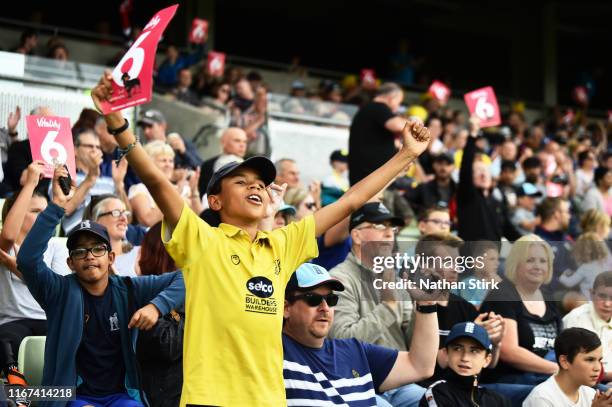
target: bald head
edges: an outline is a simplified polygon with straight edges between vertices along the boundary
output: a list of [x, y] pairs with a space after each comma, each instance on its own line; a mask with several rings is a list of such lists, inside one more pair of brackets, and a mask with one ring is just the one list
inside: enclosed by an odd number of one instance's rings
[[39, 106], [35, 108], [29, 113], [32, 115], [43, 116], [47, 117], [48, 116], [53, 116], [55, 115], [51, 108], [47, 106]]
[[222, 148], [224, 154], [232, 154], [240, 157], [244, 157], [246, 153], [247, 143], [247, 136], [244, 130], [240, 128], [234, 127], [230, 127], [223, 133], [220, 141]]

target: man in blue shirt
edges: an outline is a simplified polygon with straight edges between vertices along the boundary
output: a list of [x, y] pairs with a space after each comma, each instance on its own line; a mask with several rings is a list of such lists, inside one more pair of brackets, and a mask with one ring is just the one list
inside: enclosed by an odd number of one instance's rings
[[419, 352], [399, 351], [351, 339], [326, 339], [333, 322], [334, 308], [338, 301], [338, 296], [333, 291], [341, 291], [345, 288], [340, 281], [332, 278], [324, 268], [306, 262], [297, 269], [287, 285], [284, 313], [283, 340], [284, 358], [283, 371], [288, 405], [312, 405], [312, 400], [327, 405], [376, 406], [380, 399], [375, 394], [429, 377], [433, 374], [439, 341], [435, 301], [418, 301], [415, 326], [411, 347]]
[[[43, 261], [43, 254], [51, 237], [65, 212], [65, 208], [74, 194], [74, 184], [68, 196], [64, 195], [59, 185], [59, 177], [67, 177], [67, 170], [59, 166], [55, 171], [53, 182], [53, 202], [39, 216], [23, 243], [17, 258], [17, 265], [32, 295], [46, 312], [48, 323], [42, 386], [75, 386], [77, 400], [70, 403], [70, 407], [92, 405], [108, 407], [122, 406], [137, 407], [144, 402], [134, 349], [139, 329], [147, 330], [154, 326], [159, 317], [182, 305], [184, 301], [184, 285], [181, 272], [133, 278], [115, 276], [111, 267], [115, 258], [106, 228], [94, 222], [83, 221], [72, 230], [67, 241], [69, 256], [67, 263], [74, 274], [61, 276], [53, 272]], [[64, 402], [54, 402], [49, 406], [64, 406]]]

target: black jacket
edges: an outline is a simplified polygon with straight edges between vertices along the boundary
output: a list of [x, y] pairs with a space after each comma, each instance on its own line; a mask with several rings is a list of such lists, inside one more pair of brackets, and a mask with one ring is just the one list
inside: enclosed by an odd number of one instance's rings
[[424, 183], [419, 184], [416, 188], [407, 191], [405, 196], [415, 212], [419, 214], [428, 209], [438, 206], [445, 207], [449, 207], [449, 201], [452, 200], [456, 192], [457, 187], [455, 182], [451, 178], [449, 187], [450, 191], [450, 200], [448, 201], [443, 200], [439, 192], [437, 182], [434, 178], [434, 180]]
[[485, 197], [482, 191], [475, 187], [473, 181], [473, 164], [476, 153], [475, 137], [469, 137], [464, 150], [460, 171], [460, 180], [457, 189], [457, 200], [458, 234], [464, 241], [476, 241], [481, 240], [500, 241], [503, 236], [512, 242], [522, 236], [511, 223], [505, 205], [493, 198], [492, 193]]
[[478, 386], [477, 376], [460, 376], [448, 368], [443, 380], [437, 381], [430, 386], [421, 400], [418, 407], [512, 407], [511, 402], [503, 396], [490, 390]]

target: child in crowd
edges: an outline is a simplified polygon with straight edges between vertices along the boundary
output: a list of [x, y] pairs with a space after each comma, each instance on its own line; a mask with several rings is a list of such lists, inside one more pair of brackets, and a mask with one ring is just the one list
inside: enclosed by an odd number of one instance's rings
[[[269, 204], [281, 187], [271, 185], [276, 176], [276, 169], [271, 161], [263, 157], [253, 157], [241, 163], [229, 163], [219, 169], [213, 176], [206, 190], [210, 210], [219, 213], [222, 224], [214, 228], [203, 221], [181, 200], [180, 195], [139, 144], [119, 111], [105, 115], [110, 134], [114, 134], [130, 165], [146, 186], [163, 214], [162, 237], [169, 253], [183, 272], [186, 289], [186, 313], [184, 357], [184, 380], [181, 404], [278, 406], [286, 404], [283, 376], [283, 354], [281, 336], [285, 286], [298, 266], [317, 255], [316, 238], [361, 206], [381, 190], [399, 173], [425, 150], [429, 142], [429, 132], [421, 123], [407, 122], [403, 130], [403, 147], [387, 162], [349, 190], [337, 201], [284, 227], [268, 232], [261, 231], [259, 225], [263, 218], [273, 218], [275, 213]], [[102, 101], [110, 101], [112, 89], [110, 72], [105, 72], [98, 85], [92, 92], [94, 102], [99, 109]]]
[[442, 380], [437, 381], [430, 386], [421, 400], [419, 407], [472, 407], [476, 405], [482, 407], [511, 407], [510, 401], [500, 394], [479, 386], [479, 374], [491, 363], [493, 345], [485, 328], [472, 322], [462, 322], [453, 326], [446, 340], [444, 351], [448, 356], [448, 368], [445, 372]]
[[542, 193], [533, 184], [525, 183], [518, 187], [517, 196], [517, 206], [512, 217], [511, 222], [522, 235], [526, 235], [534, 232], [535, 228], [539, 223], [539, 219], [535, 216], [536, 198], [542, 197]]
[[483, 267], [474, 267], [473, 274], [461, 280], [467, 284], [465, 289], [458, 290], [454, 293], [461, 296], [472, 304], [478, 309], [489, 291], [483, 284], [484, 281], [488, 282], [492, 281], [501, 282], [502, 278], [498, 275], [499, 261], [499, 253], [500, 247], [499, 242], [487, 241], [478, 241], [476, 242], [470, 242], [471, 254], [473, 258], [481, 257]]
[[559, 372], [534, 388], [523, 404], [523, 407], [557, 407], [566, 406], [579, 407], [612, 406], [612, 401], [608, 395], [596, 392], [592, 387], [596, 384], [601, 371], [602, 350], [601, 341], [595, 333], [581, 328], [570, 328], [563, 331], [555, 340], [555, 352], [559, 368]]
[[575, 272], [570, 269], [566, 270], [559, 278], [560, 282], [565, 286], [569, 288], [573, 287], [579, 284], [580, 292], [584, 297], [585, 301], [589, 297], [591, 288], [598, 274], [606, 270], [605, 266], [608, 258], [608, 250], [604, 241], [595, 233], [588, 232], [581, 235], [577, 240], [573, 248], [573, 253], [574, 258], [579, 265], [578, 269]]
[[612, 381], [612, 275], [612, 271], [607, 271], [600, 274], [596, 277], [591, 290], [590, 297], [591, 301], [576, 308], [563, 317], [563, 327], [568, 328], [577, 327], [587, 329], [597, 334], [602, 342], [603, 348], [603, 363], [605, 372], [601, 380], [604, 384]]

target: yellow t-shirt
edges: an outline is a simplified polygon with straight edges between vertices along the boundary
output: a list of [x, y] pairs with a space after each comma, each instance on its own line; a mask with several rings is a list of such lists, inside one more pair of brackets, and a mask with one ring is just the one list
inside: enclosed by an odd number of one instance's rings
[[181, 405], [194, 404], [225, 406], [286, 406], [283, 376], [283, 353], [281, 336], [285, 286], [293, 272], [304, 262], [318, 255], [313, 215], [269, 233], [259, 231], [253, 243], [247, 233], [237, 227], [222, 223], [218, 228], [209, 226], [185, 205], [169, 241], [168, 228], [164, 221], [161, 234], [167, 250], [183, 273], [186, 289], [186, 311], [183, 364], [184, 376]]

